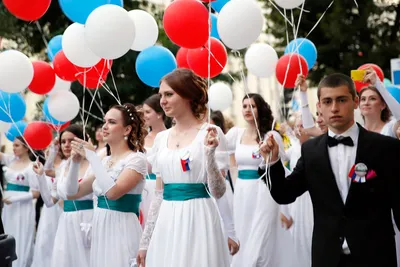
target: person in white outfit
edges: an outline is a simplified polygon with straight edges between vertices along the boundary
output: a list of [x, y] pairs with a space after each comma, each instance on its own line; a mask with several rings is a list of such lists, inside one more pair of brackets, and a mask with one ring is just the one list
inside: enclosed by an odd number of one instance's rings
[[71, 125], [61, 132], [59, 138], [61, 150], [62, 158], [66, 160], [61, 167], [60, 174], [56, 176], [57, 184], [57, 194], [56, 198], [62, 199], [64, 203], [63, 208], [64, 212], [60, 216], [54, 244], [51, 266], [64, 267], [76, 266], [83, 267], [88, 267], [90, 262], [90, 226], [93, 214], [93, 205], [92, 194], [88, 194], [76, 200], [71, 200], [68, 198], [70, 181], [75, 179], [81, 182], [85, 181], [90, 173], [88, 160], [81, 160], [79, 154], [72, 154], [72, 142], [75, 137], [83, 138], [83, 133], [82, 126], [75, 125]]
[[142, 114], [138, 112], [133, 104], [127, 103], [126, 104], [113, 106], [105, 115], [103, 129], [104, 140], [107, 144], [107, 156], [102, 159], [94, 152], [94, 148], [89, 142], [76, 138], [73, 143], [73, 151], [89, 161], [94, 174], [80, 184], [76, 179], [71, 181], [68, 198], [73, 199], [95, 192], [98, 200], [93, 219], [91, 256], [90, 267], [127, 267], [135, 264], [142, 230], [138, 218], [142, 192], [145, 185], [145, 176], [147, 172], [147, 164], [144, 146], [144, 140], [147, 134]]
[[[149, 132], [145, 139], [146, 156], [151, 157], [153, 153], [152, 149], [155, 137], [158, 133], [167, 129], [166, 124], [167, 120], [165, 114], [162, 109], [160, 103], [161, 98], [159, 94], [156, 94], [151, 96], [144, 101], [142, 109], [144, 114], [144, 118], [146, 126], [149, 130]], [[141, 209], [143, 218], [142, 219], [142, 227], [144, 228], [152, 199], [153, 199], [156, 185], [156, 178], [155, 174], [150, 172], [146, 176], [146, 185], [142, 196]]]
[[4, 176], [7, 184], [4, 196], [2, 200], [4, 204], [2, 212], [2, 217], [5, 233], [14, 236], [16, 243], [16, 252], [18, 259], [12, 263], [14, 267], [30, 267], [32, 262], [34, 245], [35, 221], [35, 211], [32, 199], [39, 198], [39, 188], [36, 176], [32, 169], [32, 162], [29, 156], [30, 152], [25, 140], [21, 136], [17, 136], [13, 143], [13, 149], [14, 155], [0, 153], [0, 158], [3, 164], [7, 167]]
[[[360, 100], [359, 105], [364, 122], [364, 128], [370, 131], [395, 138], [397, 138], [396, 132], [400, 124], [400, 103], [391, 95], [382, 82], [378, 79], [374, 69], [367, 69], [364, 80], [370, 83], [371, 85], [361, 89], [359, 95]], [[398, 265], [400, 266], [400, 232], [394, 223], [394, 227], [396, 234], [396, 244]]]
[[226, 153], [223, 149], [226, 145], [226, 141], [221, 130], [215, 126], [208, 127], [204, 120], [207, 109], [206, 105], [208, 101], [206, 81], [187, 69], [177, 69], [163, 77], [160, 85], [161, 105], [167, 116], [175, 119], [176, 124], [171, 128], [158, 134], [153, 144], [154, 156], [150, 161], [153, 173], [157, 176], [156, 189], [140, 244], [140, 249], [137, 261], [140, 266], [155, 267], [197, 267], [208, 266], [229, 267], [229, 253], [223, 233], [217, 208], [211, 197], [221, 198], [226, 190], [225, 178], [221, 173], [216, 161], [216, 153]]
[[264, 139], [267, 134], [273, 134], [280, 144], [281, 150], [281, 156], [285, 156], [283, 141], [279, 133], [272, 128], [274, 119], [270, 107], [259, 94], [250, 94], [242, 99], [242, 110], [243, 116], [247, 124], [246, 128], [233, 127], [227, 134], [228, 148], [230, 154], [234, 154], [238, 170], [238, 179], [236, 180], [234, 198], [234, 220], [237, 233], [241, 246], [239, 252], [233, 257], [232, 266], [237, 267], [247, 266], [252, 267], [260, 266], [267, 267], [288, 267], [287, 257], [283, 256], [282, 251], [288, 251], [290, 243], [290, 234], [283, 229], [281, 225], [281, 218], [283, 223], [288, 228], [292, 225], [292, 220], [288, 215], [288, 211], [287, 207], [281, 207], [273, 200], [267, 187], [258, 174], [258, 167], [262, 163], [262, 159], [259, 153], [259, 143]]

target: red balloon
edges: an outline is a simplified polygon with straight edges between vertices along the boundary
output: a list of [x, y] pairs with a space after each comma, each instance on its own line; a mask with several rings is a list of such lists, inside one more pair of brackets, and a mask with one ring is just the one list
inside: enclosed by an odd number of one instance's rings
[[32, 80], [29, 86], [27, 87], [34, 93], [43, 95], [51, 91], [55, 85], [56, 77], [54, 69], [47, 63], [43, 61], [37, 61], [32, 63], [34, 70], [34, 75]]
[[[383, 71], [378, 65], [370, 63], [366, 64], [365, 64], [359, 67], [358, 70], [363, 70], [367, 69], [371, 67], [374, 69], [377, 74], [377, 75], [382, 82], [384, 81], [384, 75]], [[363, 83], [359, 81], [354, 81], [356, 88], [357, 92], [360, 92], [362, 88], [366, 87], [370, 84], [366, 83]]]
[[[204, 47], [190, 50], [188, 52], [187, 60], [191, 69], [199, 76], [204, 78], [208, 78], [208, 62], [209, 56], [208, 41]], [[211, 45], [210, 66], [210, 79], [220, 74], [224, 68], [227, 62], [227, 52], [222, 42], [215, 38], [211, 37], [210, 40]]]
[[290, 53], [283, 56], [278, 60], [276, 68], [276, 75], [278, 82], [286, 88], [295, 88], [295, 82], [297, 78], [298, 74], [302, 74], [306, 76], [308, 75], [308, 65], [304, 57], [298, 54]]
[[54, 70], [58, 77], [62, 79], [68, 81], [72, 81], [70, 82], [77, 80], [76, 75], [78, 72], [77, 67], [67, 59], [63, 51], [59, 51], [56, 55], [53, 60], [53, 64]]
[[60, 132], [62, 131], [70, 125], [70, 122], [69, 121], [63, 124], [57, 124], [47, 123], [47, 126], [51, 129], [55, 131]]
[[97, 74], [97, 77], [89, 76], [86, 73], [86, 79], [84, 74], [78, 76], [78, 80], [80, 84], [89, 89], [96, 89], [102, 86], [106, 80], [107, 78], [107, 74], [104, 75], [100, 78]]
[[165, 11], [163, 19], [163, 23], [166, 34], [171, 40], [173, 42], [179, 46], [192, 49], [201, 47], [207, 42], [209, 33], [208, 26], [209, 15], [207, 9], [200, 1], [194, 0], [178, 0], [172, 2]]
[[[80, 84], [84, 86], [89, 89], [96, 89], [100, 87], [104, 82], [107, 78], [108, 74], [110, 71], [112, 64], [112, 60], [108, 60], [102, 59], [101, 61], [94, 66], [89, 68], [85, 68], [77, 67], [78, 71], [77, 77]], [[86, 79], [85, 77], [86, 74]]]
[[176, 55], [177, 64], [178, 68], [185, 68], [190, 69], [190, 67], [188, 63], [187, 57], [188, 53], [189, 50], [187, 48], [183, 48], [183, 47], [179, 49]]
[[51, 129], [48, 126], [46, 122], [36, 121], [28, 124], [24, 132], [24, 137], [31, 148], [37, 150], [42, 150], [46, 148], [52, 141], [53, 137]]
[[25, 0], [3, 0], [4, 5], [9, 11], [11, 13], [18, 18], [22, 20], [29, 21], [34, 21], [40, 19], [47, 11], [51, 4], [51, 0], [33, 0], [29, 1], [29, 3]]

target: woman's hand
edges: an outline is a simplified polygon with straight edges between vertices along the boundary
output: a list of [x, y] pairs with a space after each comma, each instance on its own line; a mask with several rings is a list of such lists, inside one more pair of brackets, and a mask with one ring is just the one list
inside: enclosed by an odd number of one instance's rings
[[139, 250], [137, 257], [137, 261], [138, 267], [145, 267], [146, 256], [147, 254], [147, 250]]
[[285, 227], [286, 229], [290, 229], [290, 228], [293, 224], [293, 220], [290, 216], [290, 219], [289, 219], [284, 215], [282, 213], [280, 214], [282, 227]]
[[229, 238], [228, 239], [228, 245], [229, 251], [232, 256], [236, 254], [239, 250], [240, 246], [240, 244], [236, 243], [233, 239]]
[[44, 174], [44, 168], [42, 163], [38, 161], [34, 163], [33, 166], [33, 170], [36, 174], [40, 176]]
[[73, 141], [71, 142], [72, 150], [72, 159], [77, 162], [78, 160], [80, 161], [81, 159], [86, 157], [86, 155], [85, 148], [90, 150], [95, 151], [95, 148], [89, 138], [89, 141], [85, 141], [76, 137], [75, 137]]
[[207, 130], [207, 134], [204, 141], [205, 145], [206, 146], [210, 148], [215, 148], [219, 145], [219, 141], [217, 129], [214, 127], [208, 127]]

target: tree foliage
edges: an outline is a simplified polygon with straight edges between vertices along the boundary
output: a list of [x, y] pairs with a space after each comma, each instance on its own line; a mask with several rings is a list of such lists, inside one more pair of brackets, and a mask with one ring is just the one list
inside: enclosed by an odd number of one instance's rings
[[[338, 72], [350, 75], [350, 71], [366, 63], [375, 63], [383, 69], [386, 77], [390, 78], [390, 59], [399, 57], [400, 53], [400, 5], [394, 1], [380, 0], [358, 0], [358, 9], [354, 0], [335, 0], [316, 28], [310, 32], [313, 27], [333, 0], [306, 0], [304, 8], [307, 12], [303, 12], [297, 37], [304, 37], [309, 34], [308, 38], [316, 45], [318, 52], [317, 64], [309, 74], [309, 79], [315, 84], [319, 82], [323, 76], [331, 73]], [[281, 54], [287, 43], [285, 21], [269, 1], [265, 1], [265, 6], [268, 11], [266, 16], [267, 20], [267, 33], [272, 34], [276, 39], [275, 46]], [[300, 9], [294, 9], [293, 14], [297, 26]], [[292, 26], [288, 25], [288, 33], [291, 41], [294, 37]], [[291, 12], [287, 11], [287, 18], [291, 21]], [[385, 1], [389, 4], [384, 5]]]

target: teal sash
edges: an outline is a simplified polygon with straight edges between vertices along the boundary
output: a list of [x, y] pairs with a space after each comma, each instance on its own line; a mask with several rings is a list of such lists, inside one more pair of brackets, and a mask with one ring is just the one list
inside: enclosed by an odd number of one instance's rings
[[29, 192], [30, 188], [29, 186], [20, 185], [9, 183], [8, 182], [6, 189], [6, 191], [14, 191]]
[[252, 180], [259, 179], [260, 177], [257, 170], [239, 170], [238, 173], [238, 177], [239, 179], [248, 180]]
[[164, 200], [171, 201], [184, 201], [197, 198], [210, 198], [206, 188], [208, 186], [201, 183], [173, 183], [169, 184], [164, 184], [164, 192], [163, 196]]
[[153, 173], [149, 174], [146, 176], [147, 179], [152, 180], [156, 180], [156, 175]]
[[91, 200], [64, 200], [64, 212], [73, 212], [81, 210], [88, 210], [93, 209], [93, 201]]
[[98, 207], [103, 209], [107, 209], [117, 211], [124, 212], [128, 212], [135, 213], [139, 218], [139, 207], [140, 203], [142, 200], [142, 198], [140, 194], [127, 194], [116, 200], [110, 200], [105, 198], [107, 197], [103, 196], [98, 196]]

